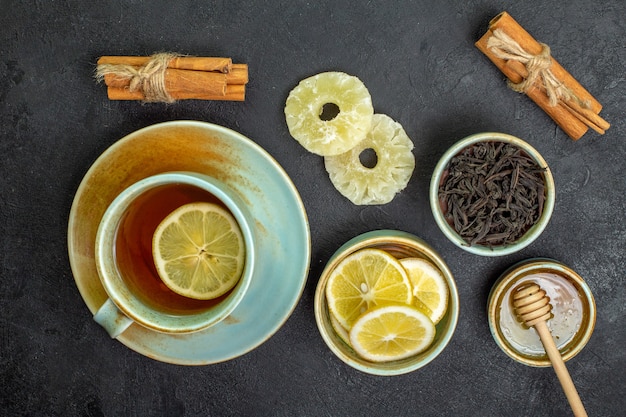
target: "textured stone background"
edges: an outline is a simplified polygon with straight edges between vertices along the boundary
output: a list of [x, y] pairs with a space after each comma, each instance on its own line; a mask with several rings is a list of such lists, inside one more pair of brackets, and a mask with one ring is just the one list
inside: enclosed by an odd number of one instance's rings
[[[501, 272], [517, 261], [536, 256], [553, 257], [569, 265], [587, 279], [599, 307], [596, 328], [590, 343], [568, 366], [590, 416], [619, 416], [626, 407], [625, 305], [626, 243], [625, 117], [626, 113], [626, 4], [623, 0], [510, 2], [493, 0], [389, 1], [152, 1], [116, 0], [100, 1], [0, 1], [0, 400], [0, 414], [79, 416], [125, 415], [350, 416], [358, 415], [535, 416], [566, 416], [571, 414], [552, 369], [534, 369], [513, 362], [498, 349], [490, 335], [485, 312], [488, 290]], [[143, 357], [110, 338], [93, 321], [75, 285], [68, 262], [66, 243], [67, 220], [75, 189], [97, 156], [122, 136], [153, 123], [178, 119], [193, 119], [217, 123], [239, 131], [265, 148], [285, 168], [300, 192], [309, 216], [312, 238], [311, 268], [305, 291], [292, 316], [276, 335], [252, 352], [230, 362], [210, 366], [181, 367]], [[321, 341], [313, 316], [313, 293], [324, 263], [343, 242], [360, 233], [378, 228], [395, 228], [418, 234], [443, 255], [455, 275], [462, 305], [458, 328], [448, 348], [427, 367], [407, 375], [387, 378], [365, 375], [341, 363]], [[548, 228], [533, 245], [514, 255], [493, 259], [474, 256], [454, 247], [436, 227], [426, 199], [430, 175], [439, 157], [455, 140], [480, 131], [501, 131], [524, 138], [542, 153], [553, 171], [557, 187], [556, 209]], [[414, 142], [417, 167], [407, 189], [386, 206], [356, 207], [333, 189], [320, 158], [305, 151], [289, 135], [282, 110], [288, 92], [303, 78], [326, 70], [340, 70], [360, 77], [371, 92], [376, 112], [386, 113], [401, 123]], [[536, 38], [551, 45], [554, 56], [605, 106], [602, 114], [613, 126], [602, 138], [591, 131], [579, 142], [570, 141], [532, 101], [507, 89], [499, 71], [473, 46], [492, 17], [506, 9]], [[171, 105], [107, 101], [104, 87], [91, 78], [99, 55], [147, 55], [163, 49], [204, 56], [228, 56], [250, 65], [250, 82], [245, 103], [187, 101]]]

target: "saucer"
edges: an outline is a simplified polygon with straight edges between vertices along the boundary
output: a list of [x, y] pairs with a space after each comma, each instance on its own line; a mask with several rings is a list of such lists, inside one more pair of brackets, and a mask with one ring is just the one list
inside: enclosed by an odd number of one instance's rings
[[148, 176], [170, 171], [191, 171], [208, 175], [224, 182], [238, 193], [251, 210], [256, 223], [259, 252], [257, 266], [247, 293], [231, 315], [216, 325], [202, 331], [181, 335], [161, 333], [133, 324], [117, 339], [132, 350], [159, 361], [184, 365], [204, 365], [226, 361], [245, 354], [269, 339], [284, 323], [292, 313], [304, 290], [310, 262], [311, 242], [306, 212], [297, 190], [281, 166], [260, 146], [235, 131], [209, 123], [194, 121], [172, 121], [153, 125], [129, 134], [108, 148], [89, 169], [76, 192], [70, 213], [68, 227], [68, 249], [71, 268], [80, 294], [93, 315], [106, 300], [107, 296], [97, 273], [94, 256], [96, 234], [99, 222], [107, 207], [123, 189]]

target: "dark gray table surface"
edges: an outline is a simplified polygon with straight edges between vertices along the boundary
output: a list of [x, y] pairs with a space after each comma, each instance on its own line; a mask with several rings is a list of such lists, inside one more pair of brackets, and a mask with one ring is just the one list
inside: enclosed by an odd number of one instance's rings
[[[626, 408], [625, 216], [626, 4], [623, 0], [506, 2], [493, 0], [387, 1], [108, 1], [0, 1], [0, 415], [112, 416], [116, 415], [371, 416], [566, 416], [571, 414], [553, 370], [517, 364], [498, 349], [490, 334], [485, 310], [488, 291], [501, 272], [518, 261], [537, 256], [556, 258], [576, 270], [588, 283], [598, 304], [596, 329], [586, 348], [567, 365], [590, 416], [621, 416]], [[226, 363], [186, 368], [149, 359], [110, 339], [92, 318], [75, 285], [67, 254], [67, 221], [74, 193], [88, 168], [103, 151], [126, 134], [155, 123], [181, 119], [208, 121], [237, 130], [263, 147], [284, 167], [299, 191], [308, 214], [312, 240], [312, 259], [306, 287], [292, 315], [276, 334], [252, 352]], [[447, 349], [424, 369], [397, 377], [376, 377], [356, 371], [337, 359], [321, 340], [313, 315], [313, 292], [325, 262], [340, 245], [359, 233], [382, 228], [405, 230], [423, 238], [443, 256], [455, 276], [462, 305], [457, 329]], [[557, 188], [555, 213], [541, 237], [521, 252], [498, 258], [477, 257], [453, 246], [436, 227], [427, 198], [430, 176], [438, 159], [450, 145], [467, 135], [485, 131], [500, 131], [524, 138], [542, 153], [553, 171]], [[332, 69], [358, 76], [370, 90], [376, 110], [399, 121], [415, 144], [416, 169], [407, 188], [386, 206], [355, 206], [333, 189], [320, 157], [306, 152], [289, 134], [282, 111], [288, 92], [303, 78]], [[603, 137], [591, 131], [578, 141], [571, 141], [535, 103], [507, 88], [502, 74], [472, 45], [484, 32], [490, 19], [505, 9], [539, 40], [550, 44], [555, 58], [605, 106], [601, 114], [613, 125]], [[145, 55], [166, 50], [201, 56], [227, 56], [249, 65], [250, 81], [245, 102], [185, 101], [170, 105], [107, 101], [105, 87], [92, 79], [96, 60], [100, 55]]]

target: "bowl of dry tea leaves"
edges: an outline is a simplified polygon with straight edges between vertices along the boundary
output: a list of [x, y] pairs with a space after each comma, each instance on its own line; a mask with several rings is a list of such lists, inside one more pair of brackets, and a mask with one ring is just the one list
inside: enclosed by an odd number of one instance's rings
[[472, 135], [461, 140], [448, 149], [438, 162], [431, 179], [429, 200], [436, 222], [446, 237], [459, 247], [471, 253], [486, 256], [499, 256], [514, 253], [529, 245], [543, 232], [553, 212], [555, 197], [555, 186], [551, 172], [545, 160], [531, 145], [516, 137], [504, 133], [486, 132]]

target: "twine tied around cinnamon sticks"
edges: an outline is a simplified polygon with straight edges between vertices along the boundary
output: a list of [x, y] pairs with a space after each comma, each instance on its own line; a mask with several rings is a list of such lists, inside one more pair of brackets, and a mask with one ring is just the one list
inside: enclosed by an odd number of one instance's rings
[[578, 140], [591, 128], [602, 135], [611, 125], [599, 115], [602, 106], [581, 84], [552, 57], [548, 46], [538, 42], [516, 21], [506, 12], [501, 12], [490, 21], [488, 30], [475, 44], [478, 49], [489, 58], [508, 79], [509, 86], [516, 91], [524, 93], [552, 118], [559, 127], [573, 140]]
[[578, 97], [558, 79], [550, 69], [552, 66], [552, 60], [550, 48], [547, 44], [539, 42], [542, 48], [540, 53], [536, 55], [531, 54], [526, 51], [513, 39], [500, 29], [496, 29], [488, 40], [487, 45], [496, 56], [502, 59], [517, 61], [525, 65], [529, 75], [519, 83], [515, 83], [509, 80], [508, 85], [515, 91], [521, 93], [526, 93], [539, 80], [543, 84], [551, 106], [556, 106], [560, 101], [566, 101], [575, 100], [582, 108], [590, 109], [589, 101], [583, 101]]
[[133, 92], [140, 91], [143, 93], [147, 102], [162, 102], [171, 103], [176, 100], [168, 93], [165, 84], [165, 75], [170, 61], [179, 55], [172, 53], [158, 53], [151, 56], [149, 61], [141, 67], [123, 64], [99, 64], [96, 71], [96, 77], [99, 81], [103, 80], [107, 74], [112, 74], [117, 78], [124, 80], [129, 80], [129, 91]]
[[164, 102], [169, 103], [185, 99], [245, 101], [245, 88], [248, 81], [248, 66], [244, 64], [233, 64], [231, 58], [183, 56], [172, 52], [163, 52], [148, 56], [104, 56], [99, 58], [95, 76], [98, 81], [104, 81], [107, 86], [107, 92], [109, 100], [140, 100], [146, 102]]

